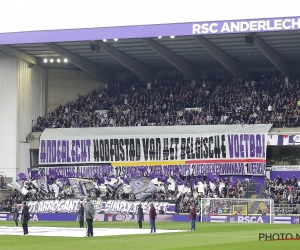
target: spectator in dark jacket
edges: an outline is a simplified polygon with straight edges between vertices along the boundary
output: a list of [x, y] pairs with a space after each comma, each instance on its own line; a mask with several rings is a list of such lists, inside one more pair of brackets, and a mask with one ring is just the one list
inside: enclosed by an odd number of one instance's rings
[[15, 222], [16, 226], [18, 226], [19, 212], [16, 202], [14, 205], [13, 215], [13, 219]]
[[27, 235], [28, 233], [28, 222], [30, 219], [29, 209], [28, 206], [27, 207], [25, 200], [22, 204], [22, 217], [21, 219], [23, 230], [24, 235]]
[[154, 207], [153, 203], [150, 204], [149, 219], [150, 223], [151, 233], [156, 233], [156, 227], [155, 223], [156, 217], [157, 216], [156, 209]]
[[190, 207], [190, 219], [191, 231], [195, 231], [195, 227], [196, 213], [195, 207], [192, 205]]
[[141, 204], [139, 204], [138, 207], [137, 213], [137, 217], [139, 228], [140, 230], [142, 227], [142, 221], [144, 220], [144, 216], [143, 209]]
[[84, 208], [83, 204], [81, 204], [78, 212], [78, 219], [80, 228], [83, 228], [84, 226]]

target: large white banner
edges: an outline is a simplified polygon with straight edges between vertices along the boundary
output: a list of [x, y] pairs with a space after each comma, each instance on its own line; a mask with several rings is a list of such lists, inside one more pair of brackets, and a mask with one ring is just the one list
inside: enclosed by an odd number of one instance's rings
[[265, 163], [266, 157], [266, 147], [267, 145], [266, 136], [272, 125], [216, 125], [212, 126], [191, 126], [157, 127], [102, 128], [62, 129], [46, 129], [43, 133], [40, 139], [39, 165], [58, 164], [63, 164], [110, 163], [114, 166], [168, 165], [180, 164], [219, 163]]

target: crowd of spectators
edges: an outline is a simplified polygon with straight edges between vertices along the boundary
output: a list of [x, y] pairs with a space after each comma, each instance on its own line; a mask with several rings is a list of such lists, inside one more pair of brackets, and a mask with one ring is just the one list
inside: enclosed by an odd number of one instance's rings
[[[221, 179], [216, 181], [213, 185], [206, 183], [204, 190], [204, 192], [198, 192], [193, 187], [190, 192], [184, 194], [180, 194], [176, 200], [176, 213], [190, 213], [190, 205], [193, 205], [196, 209], [197, 212], [200, 212], [201, 202], [201, 198], [232, 198], [239, 199], [244, 197], [251, 181], [247, 179], [243, 180], [238, 180], [234, 183], [228, 178], [224, 178], [226, 179]], [[212, 206], [207, 213], [219, 213], [215, 206]]]
[[[176, 186], [175, 192], [168, 188], [169, 182], [156, 184], [157, 192], [143, 199], [145, 200], [162, 200], [176, 202], [176, 213], [189, 213], [190, 205], [194, 205], [198, 213], [200, 210], [200, 202], [201, 198], [245, 198], [246, 191], [251, 181], [247, 179], [243, 180], [239, 180], [233, 183], [229, 178], [218, 178], [212, 183], [204, 179], [201, 182], [203, 183], [202, 188], [195, 187], [186, 182], [186, 186], [189, 190], [181, 193]], [[300, 182], [295, 176], [291, 179], [287, 178], [284, 182], [279, 175], [276, 180], [267, 180], [264, 195], [264, 199], [273, 199], [275, 206], [275, 214], [300, 214]], [[22, 183], [28, 192], [24, 194], [16, 189], [12, 189], [7, 197], [0, 202], [0, 212], [11, 212], [11, 209], [15, 203], [19, 204], [23, 201], [30, 201], [54, 199], [62, 199], [75, 198], [71, 188], [67, 183], [62, 184], [57, 196], [53, 190], [46, 192], [40, 190], [36, 185], [33, 178], [30, 178]], [[115, 189], [108, 185], [101, 185], [94, 189], [90, 194], [91, 198], [114, 199], [132, 200], [136, 199], [135, 195], [131, 192], [125, 192], [124, 189]], [[207, 213], [220, 213], [220, 207], [224, 213], [232, 214], [234, 211], [229, 210], [233, 207], [221, 201], [215, 201], [219, 204], [211, 204]], [[96, 183], [98, 179], [89, 179]]]
[[300, 108], [297, 103], [300, 95], [299, 80], [282, 77], [275, 72], [250, 73], [248, 78], [242, 79], [227, 76], [220, 80], [213, 79], [198, 81], [184, 80], [179, 77], [167, 77], [158, 79], [152, 82], [131, 84], [125, 83], [115, 83], [94, 91], [86, 96], [78, 96], [77, 101], [61, 105], [44, 117], [39, 117], [32, 130], [34, 132], [41, 132], [46, 128], [62, 128], [122, 126], [155, 126], [190, 125], [225, 124], [239, 124], [272, 123], [274, 127], [289, 127], [300, 126]]
[[275, 210], [275, 214], [300, 214], [300, 181], [294, 175], [292, 179], [288, 178], [284, 181], [283, 181], [282, 177], [278, 176], [278, 178], [274, 180], [267, 180], [267, 186], [265, 192], [265, 199], [274, 199]]
[[16, 190], [10, 190], [8, 195], [3, 199], [0, 202], [0, 212], [11, 212], [12, 210], [12, 208], [15, 203], [20, 204], [23, 200], [24, 196], [19, 192]]
[[[176, 213], [188, 213], [190, 205], [194, 205], [198, 213], [200, 209], [200, 202], [201, 198], [243, 198], [250, 182], [252, 181], [246, 180], [239, 180], [234, 183], [228, 178], [220, 179], [219, 177], [213, 184], [203, 179], [203, 189], [191, 186], [187, 181], [186, 186], [190, 189], [186, 192], [180, 192], [177, 187], [174, 191], [168, 189], [168, 183], [160, 183], [157, 187], [157, 192], [150, 196], [145, 198], [145, 200], [168, 200], [176, 203]], [[300, 214], [300, 182], [295, 176], [291, 179], [287, 178], [284, 182], [279, 175], [276, 180], [267, 180], [264, 195], [264, 199], [274, 199], [275, 207], [275, 214]], [[33, 184], [34, 179], [30, 178], [22, 184], [29, 191], [25, 195], [15, 189], [10, 191], [9, 195], [0, 202], [0, 212], [9, 212], [15, 203], [19, 204], [23, 201], [30, 201], [54, 199], [63, 199], [74, 198], [74, 195], [69, 185], [65, 184], [61, 186], [60, 191], [58, 195], [52, 190], [47, 193], [40, 190], [37, 186]], [[126, 192], [122, 189], [117, 190], [112, 188], [107, 184], [104, 189], [103, 186], [95, 188], [91, 193], [91, 198], [114, 199], [134, 200], [136, 196], [131, 192]], [[210, 206], [209, 213], [218, 213], [221, 207], [223, 211], [228, 210], [226, 213], [231, 213], [234, 211], [229, 211], [231, 206], [221, 201], [217, 201], [222, 203]], [[97, 182], [97, 179], [91, 179], [92, 181]]]
[[218, 90], [214, 99], [211, 105], [212, 112], [215, 116], [216, 123], [222, 123], [231, 124], [235, 123], [246, 124], [266, 124], [271, 123], [275, 127], [292, 127], [300, 125], [300, 108], [297, 103], [300, 95], [299, 80], [293, 80], [273, 74], [268, 74], [266, 75], [261, 75], [260, 80], [249, 80], [233, 79], [222, 84]]
[[[128, 84], [115, 83], [108, 87], [93, 91], [88, 96], [79, 96], [78, 100], [74, 102], [70, 102], [63, 106], [61, 105], [53, 111], [50, 111], [48, 117], [39, 117], [33, 128], [33, 132], [42, 131], [46, 128], [62, 128], [93, 127], [122, 126], [163, 126], [172, 125], [201, 124], [203, 117], [200, 112], [196, 111], [206, 106], [209, 101], [209, 94], [212, 90], [213, 85], [211, 81], [188, 81], [177, 78], [165, 78], [156, 80], [152, 83], [146, 83], [134, 84], [129, 87]], [[188, 108], [197, 108], [189, 112]], [[99, 114], [98, 110], [104, 111]]]
[[[228, 178], [216, 178], [212, 183], [212, 180], [201, 179], [200, 181], [201, 185], [193, 186], [186, 177], [181, 176], [181, 180], [185, 182], [185, 188], [180, 190], [177, 182], [175, 190], [170, 189], [170, 182], [160, 182], [156, 184], [156, 192], [148, 196], [143, 198], [143, 200], [149, 200], [153, 201], [157, 200], [164, 201], [168, 201], [176, 203], [176, 213], [185, 213], [189, 212], [190, 205], [194, 205], [199, 212], [200, 207], [199, 207], [201, 198], [241, 198], [245, 193], [249, 180], [238, 180], [235, 182]], [[46, 192], [38, 187], [35, 180], [33, 178], [29, 178], [17, 189], [13, 189], [7, 197], [0, 202], [0, 211], [5, 212], [11, 212], [14, 203], [20, 204], [23, 201], [33, 201], [53, 199], [62, 199], [75, 198], [69, 183], [66, 181], [59, 184], [59, 191], [57, 194], [53, 189]], [[88, 179], [94, 183], [95, 183], [95, 188], [91, 191], [89, 196], [93, 199], [100, 198], [106, 200], [110, 199], [131, 200], [135, 200], [136, 198], [132, 190], [125, 189], [123, 185], [106, 184], [96, 185], [98, 178]], [[58, 180], [53, 180], [54, 183], [59, 183]], [[24, 194], [24, 188], [26, 191]]]

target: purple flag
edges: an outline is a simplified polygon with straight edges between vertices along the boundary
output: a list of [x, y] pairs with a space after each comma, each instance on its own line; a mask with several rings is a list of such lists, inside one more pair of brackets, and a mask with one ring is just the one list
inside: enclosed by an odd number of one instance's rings
[[24, 181], [28, 179], [27, 178], [26, 174], [22, 173], [19, 173], [18, 175], [19, 179]]

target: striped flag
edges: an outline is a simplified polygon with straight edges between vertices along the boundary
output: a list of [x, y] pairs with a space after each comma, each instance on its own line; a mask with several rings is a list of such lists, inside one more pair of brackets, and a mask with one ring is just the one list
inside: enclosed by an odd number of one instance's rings
[[289, 216], [275, 216], [274, 219], [274, 224], [291, 224], [291, 217]]
[[278, 141], [277, 145], [280, 145], [278, 146], [283, 145], [288, 145], [289, 141], [289, 135], [278, 135]]
[[224, 222], [222, 223], [227, 222], [228, 216], [210, 216], [210, 222]]
[[6, 221], [7, 219], [8, 214], [0, 214], [0, 221]]

